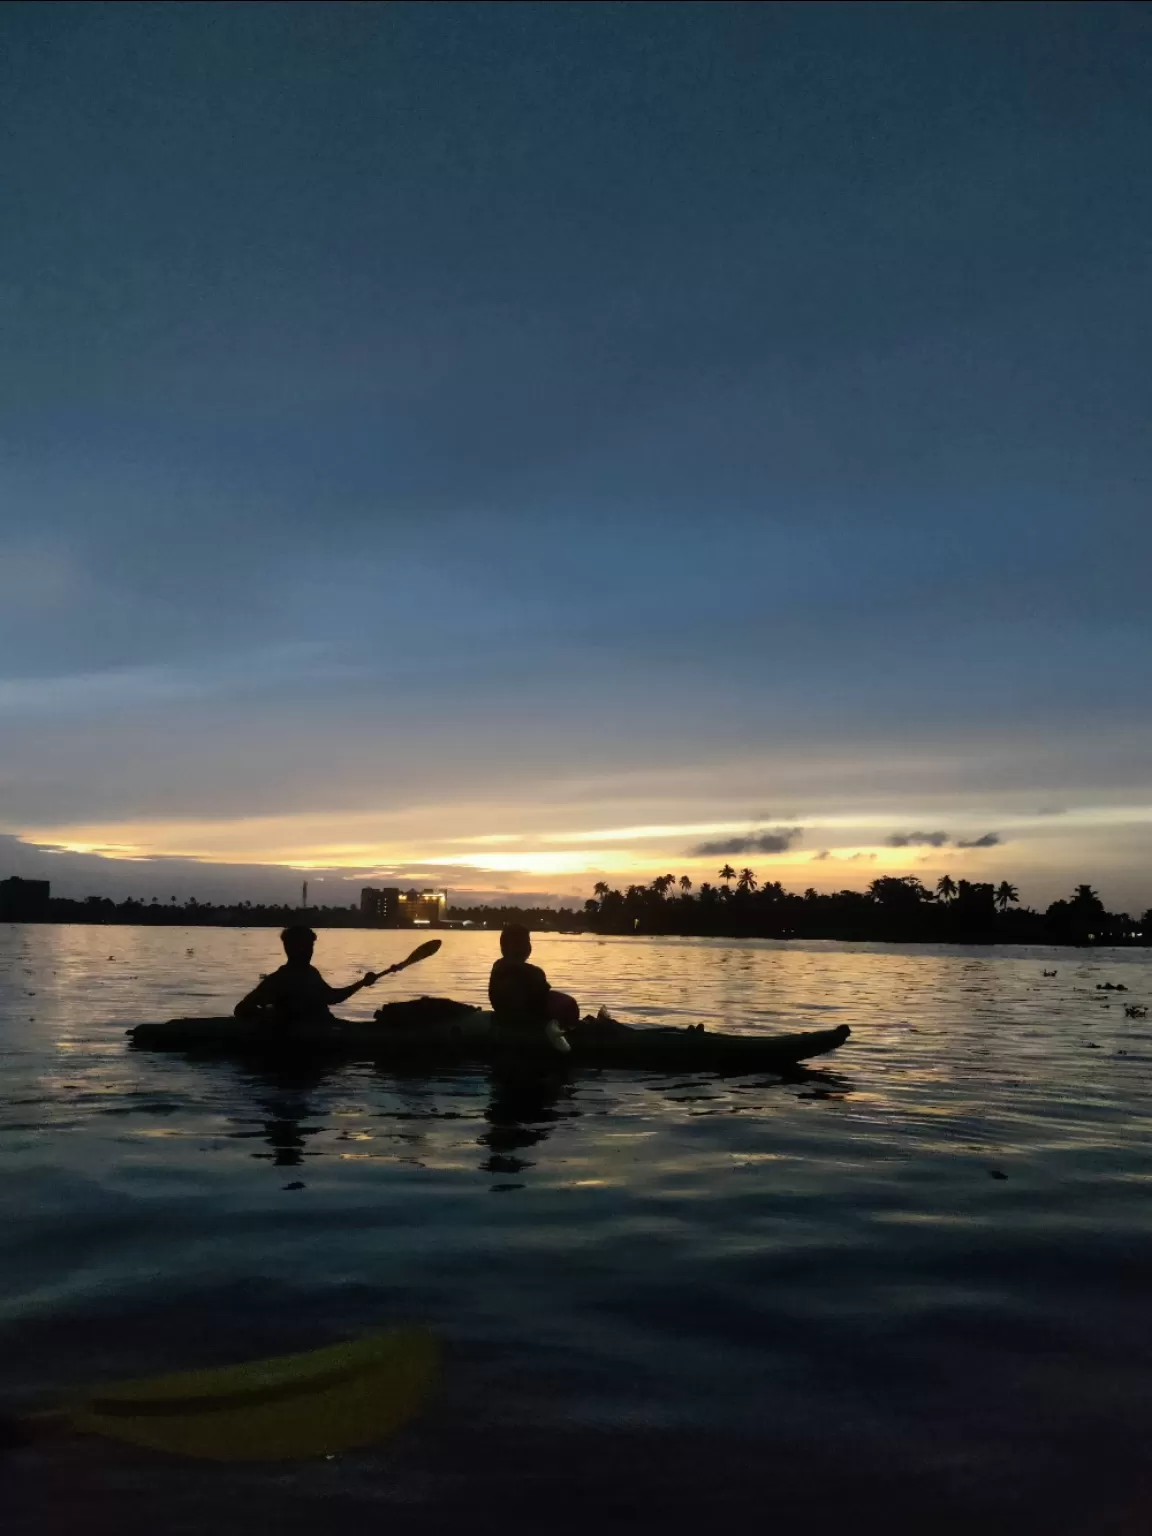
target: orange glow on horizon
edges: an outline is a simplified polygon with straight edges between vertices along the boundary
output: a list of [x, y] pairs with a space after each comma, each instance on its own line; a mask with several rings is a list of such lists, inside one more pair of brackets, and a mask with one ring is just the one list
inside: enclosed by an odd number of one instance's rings
[[[701, 855], [694, 850], [699, 843], [753, 841], [773, 827], [749, 830], [747, 822], [711, 820], [613, 821], [597, 806], [525, 806], [522, 829], [491, 832], [476, 829], [517, 826], [507, 805], [458, 804], [383, 811], [306, 812], [228, 819], [190, 818], [6, 829], [28, 845], [122, 863], [179, 860], [194, 864], [290, 870], [366, 883], [435, 881], [460, 891], [518, 890], [584, 900], [600, 880], [619, 890], [668, 874], [688, 876], [696, 891], [704, 881], [719, 886], [721, 866], [752, 867], [759, 883], [780, 880], [789, 890], [863, 888], [880, 874], [917, 875], [930, 887], [944, 873], [978, 879], [1039, 877], [1047, 886], [1072, 871], [1097, 867], [1109, 832], [1125, 841], [1152, 824], [1152, 807], [1103, 807], [1055, 818], [992, 816], [986, 810], [939, 820], [934, 813], [879, 814], [871, 807], [855, 816], [798, 815], [778, 822], [780, 829], [800, 828], [795, 845], [783, 852], [739, 851]], [[902, 827], [942, 825], [952, 829], [948, 845], [891, 847], [886, 840]], [[1004, 842], [983, 849], [955, 844], [995, 825]]]

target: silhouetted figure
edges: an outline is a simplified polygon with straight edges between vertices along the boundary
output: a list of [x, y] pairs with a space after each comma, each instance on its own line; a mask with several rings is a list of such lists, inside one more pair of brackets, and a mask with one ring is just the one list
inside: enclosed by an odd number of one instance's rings
[[289, 1029], [299, 1024], [336, 1022], [329, 1011], [329, 1005], [346, 1000], [364, 987], [373, 985], [379, 978], [376, 973], [368, 973], [360, 980], [342, 988], [331, 987], [311, 963], [317, 935], [306, 926], [287, 927], [280, 936], [286, 955], [285, 964], [261, 980], [256, 987], [235, 1006], [234, 1013], [237, 1018]]
[[551, 989], [543, 969], [528, 963], [532, 948], [529, 930], [521, 924], [509, 924], [500, 932], [501, 958], [494, 963], [490, 977], [488, 992], [490, 1004], [501, 1028], [528, 1036], [539, 1036], [545, 1032], [550, 1022], [556, 1022], [564, 1030], [579, 1024], [579, 1007], [571, 996]]

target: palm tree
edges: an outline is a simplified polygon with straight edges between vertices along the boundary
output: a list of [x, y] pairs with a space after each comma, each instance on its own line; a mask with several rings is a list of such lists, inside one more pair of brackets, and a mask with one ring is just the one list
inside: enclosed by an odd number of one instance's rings
[[898, 908], [905, 911], [930, 898], [929, 894], [916, 876], [903, 876], [899, 877], [883, 876], [875, 878], [870, 884], [868, 890], [872, 899], [890, 908]]
[[995, 895], [995, 902], [1001, 912], [1007, 911], [1008, 905], [1019, 902], [1019, 894], [1018, 889], [1007, 881], [1002, 881], [997, 888]]
[[803, 893], [805, 901], [812, 902], [818, 900], [818, 893], [816, 889], [812, 887], [808, 887]]
[[1104, 908], [1098, 894], [1090, 885], [1082, 884], [1077, 886], [1071, 899], [1070, 906], [1077, 915], [1087, 918], [1094, 918], [1103, 916]]
[[738, 890], [749, 893], [755, 890], [758, 883], [753, 870], [749, 868], [743, 868], [740, 873], [737, 886]]
[[724, 881], [726, 890], [730, 881], [736, 876], [736, 872], [734, 868], [727, 863], [719, 872], [719, 878]]
[[679, 884], [682, 892], [686, 897], [693, 887], [693, 883], [690, 877], [685, 875], [680, 877]]
[[949, 875], [945, 874], [938, 881], [935, 888], [937, 896], [944, 902], [949, 903], [954, 900], [957, 894], [957, 888], [956, 884]]
[[594, 886], [594, 894], [598, 899], [603, 900], [609, 893], [610, 888], [605, 881], [598, 881]]

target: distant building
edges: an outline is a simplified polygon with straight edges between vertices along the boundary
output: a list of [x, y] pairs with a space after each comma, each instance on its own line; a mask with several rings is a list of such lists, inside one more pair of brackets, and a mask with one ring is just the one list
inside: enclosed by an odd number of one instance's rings
[[438, 925], [443, 922], [447, 904], [447, 891], [430, 890], [402, 892], [399, 888], [364, 888], [361, 893], [360, 909], [362, 917], [375, 925], [393, 927], [420, 925]]
[[447, 903], [447, 892], [429, 889], [419, 892], [413, 889], [405, 893], [401, 893], [399, 899], [402, 925], [419, 924], [439, 924], [444, 919]]
[[50, 896], [50, 882], [45, 880], [30, 880], [17, 877], [10, 877], [0, 882], [0, 921], [21, 921], [36, 920], [47, 916]]
[[400, 888], [363, 888], [361, 894], [360, 908], [362, 917], [367, 921], [382, 926], [400, 926]]

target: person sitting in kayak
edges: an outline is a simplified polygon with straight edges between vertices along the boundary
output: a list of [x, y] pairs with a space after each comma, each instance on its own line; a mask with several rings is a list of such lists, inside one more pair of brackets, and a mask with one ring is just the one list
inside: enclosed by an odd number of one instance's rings
[[235, 1017], [245, 1020], [287, 1026], [308, 1022], [335, 1023], [328, 1005], [342, 1002], [363, 988], [374, 984], [380, 977], [375, 973], [367, 973], [362, 979], [342, 988], [331, 987], [311, 962], [317, 935], [310, 929], [302, 926], [287, 927], [280, 936], [286, 955], [285, 964], [265, 977], [234, 1008]]
[[532, 950], [530, 931], [521, 924], [508, 924], [500, 934], [501, 958], [494, 963], [490, 976], [488, 992], [491, 1008], [500, 1027], [528, 1035], [544, 1034], [549, 1023], [556, 1023], [564, 1030], [575, 1027], [580, 1021], [579, 1006], [572, 997], [551, 988], [545, 973], [540, 967], [528, 963]]

